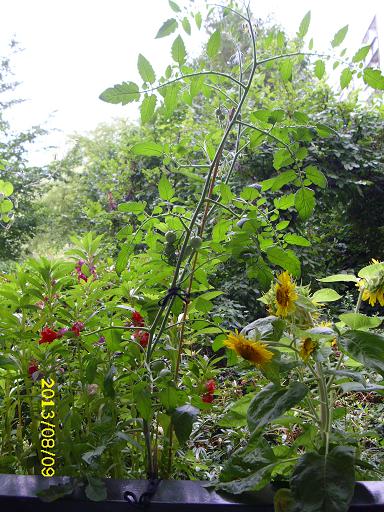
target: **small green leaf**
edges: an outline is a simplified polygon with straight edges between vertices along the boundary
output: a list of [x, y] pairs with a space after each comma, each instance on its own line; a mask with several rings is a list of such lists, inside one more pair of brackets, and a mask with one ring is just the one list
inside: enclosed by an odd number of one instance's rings
[[379, 69], [366, 68], [365, 70], [364, 68], [364, 82], [371, 87], [375, 89], [382, 90], [384, 90], [384, 77]]
[[173, 18], [171, 18], [164, 22], [160, 29], [159, 30], [155, 38], [161, 38], [169, 35], [175, 31], [178, 25], [177, 21]]
[[127, 201], [129, 202], [122, 203], [118, 205], [118, 210], [122, 212], [128, 213], [132, 213], [137, 214], [142, 213], [145, 209], [147, 203], [144, 201], [137, 202], [131, 201]]
[[130, 244], [126, 243], [122, 247], [118, 255], [115, 266], [116, 273], [119, 275], [126, 269], [128, 263], [129, 257], [131, 251], [130, 247], [131, 248]]
[[325, 63], [321, 60], [317, 60], [315, 63], [315, 67], [314, 71], [315, 75], [319, 80], [324, 76], [325, 70]]
[[315, 205], [315, 199], [313, 190], [306, 187], [299, 189], [295, 194], [295, 207], [300, 217], [304, 220], [308, 219], [311, 215], [314, 209]]
[[189, 35], [191, 35], [191, 26], [189, 21], [188, 18], [184, 17], [182, 21], [182, 25], [185, 32]]
[[180, 12], [181, 12], [181, 10], [177, 3], [171, 0], [169, 0], [169, 4], [172, 10], [177, 13]]
[[195, 21], [196, 25], [199, 30], [201, 29], [202, 21], [202, 16], [200, 12], [199, 12], [195, 14]]
[[172, 57], [179, 65], [181, 65], [185, 62], [186, 52], [185, 46], [183, 40], [179, 34], [172, 45], [171, 51]]
[[207, 55], [212, 59], [218, 54], [221, 44], [221, 34], [219, 30], [216, 30], [210, 37], [207, 44]]
[[172, 418], [176, 436], [180, 444], [185, 444], [189, 437], [192, 431], [193, 424], [197, 417], [199, 410], [195, 407], [189, 404], [187, 404], [177, 408], [172, 414]]
[[333, 48], [338, 46], [342, 43], [346, 36], [348, 31], [348, 25], [346, 25], [337, 32], [334, 37], [331, 43], [331, 44]]
[[327, 180], [324, 174], [315, 166], [312, 165], [305, 168], [305, 172], [308, 179], [313, 183], [321, 188], [326, 188], [327, 184]]
[[308, 31], [311, 19], [311, 11], [308, 11], [302, 20], [299, 27], [298, 36], [300, 38], [304, 38]]
[[142, 142], [144, 143], [139, 143], [134, 145], [131, 149], [132, 153], [137, 155], [150, 156], [157, 156], [159, 157], [163, 155], [163, 146], [154, 142]]
[[141, 54], [139, 54], [138, 59], [137, 67], [141, 77], [144, 82], [149, 83], [151, 84], [155, 82], [156, 78], [154, 71], [149, 61]]
[[4, 180], [0, 180], [0, 193], [4, 194], [4, 196], [11, 196], [14, 190], [12, 183], [3, 181]]
[[160, 197], [164, 200], [166, 201], [170, 201], [174, 196], [175, 192], [171, 184], [165, 175], [163, 174], [159, 182], [158, 188]]
[[85, 493], [88, 499], [97, 502], [103, 501], [107, 499], [107, 491], [105, 482], [98, 478], [87, 476], [88, 484], [85, 489]]
[[355, 54], [352, 59], [353, 62], [355, 63], [359, 62], [364, 61], [368, 54], [370, 50], [371, 46], [370, 45], [366, 45], [368, 46], [361, 47]]
[[318, 303], [329, 302], [335, 301], [340, 299], [342, 297], [336, 291], [330, 288], [324, 288], [322, 289], [317, 291], [312, 295], [312, 299], [313, 301]]
[[149, 421], [151, 414], [152, 406], [151, 393], [148, 384], [145, 382], [140, 382], [134, 386], [133, 391], [133, 396], [135, 405], [140, 415], [144, 420]]
[[342, 72], [340, 78], [340, 85], [342, 89], [346, 88], [349, 84], [351, 81], [353, 76], [351, 71], [349, 68], [345, 68]]
[[284, 236], [284, 238], [285, 242], [291, 245], [304, 246], [304, 247], [311, 246], [311, 242], [309, 241], [305, 238], [299, 235], [292, 234], [288, 234]]
[[123, 82], [122, 84], [118, 84], [114, 85], [114, 87], [106, 89], [99, 97], [102, 100], [106, 102], [116, 104], [120, 103], [124, 105], [134, 101], [139, 101], [140, 97], [139, 89], [136, 83], [130, 82]]
[[275, 170], [279, 170], [281, 168], [289, 165], [293, 163], [293, 159], [289, 151], [285, 148], [282, 148], [276, 151], [275, 152], [273, 158], [273, 166]]
[[178, 84], [173, 84], [175, 85], [168, 86], [164, 97], [165, 116], [168, 118], [172, 115], [177, 105], [178, 99], [179, 88]]

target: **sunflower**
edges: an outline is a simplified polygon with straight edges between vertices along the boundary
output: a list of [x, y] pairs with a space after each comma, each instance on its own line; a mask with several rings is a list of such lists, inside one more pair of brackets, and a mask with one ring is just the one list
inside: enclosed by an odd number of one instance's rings
[[302, 338], [301, 345], [299, 353], [301, 358], [306, 362], [314, 351], [317, 349], [318, 345], [316, 341], [309, 337], [305, 338]]
[[278, 275], [278, 282], [275, 286], [275, 299], [277, 307], [277, 311], [276, 312], [277, 316], [285, 317], [291, 312], [295, 310], [295, 306], [294, 302], [298, 299], [298, 295], [295, 290], [296, 285], [293, 282], [288, 272], [286, 271]]
[[255, 365], [262, 366], [270, 362], [274, 353], [267, 349], [267, 345], [258, 341], [250, 341], [242, 335], [237, 332], [229, 334], [228, 338], [224, 341], [224, 345], [233, 350], [244, 359], [248, 360]]
[[357, 284], [358, 287], [363, 290], [362, 296], [362, 300], [368, 301], [371, 306], [374, 306], [378, 301], [382, 307], [384, 304], [384, 281], [382, 277], [380, 277], [368, 281], [365, 279], [360, 279]]

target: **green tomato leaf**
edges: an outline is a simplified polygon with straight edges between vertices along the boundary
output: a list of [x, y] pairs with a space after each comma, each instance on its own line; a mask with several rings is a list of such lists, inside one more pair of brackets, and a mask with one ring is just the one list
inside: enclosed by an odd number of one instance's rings
[[342, 43], [346, 36], [348, 31], [348, 25], [346, 25], [337, 32], [334, 37], [331, 43], [331, 44], [333, 48], [338, 46]]
[[181, 65], [185, 62], [186, 52], [185, 46], [183, 40], [179, 34], [172, 45], [171, 51], [172, 57], [179, 65]]
[[368, 54], [370, 50], [371, 46], [370, 45], [366, 45], [368, 46], [361, 47], [355, 54], [352, 59], [353, 62], [355, 63], [359, 62], [364, 61]]
[[182, 25], [185, 32], [189, 35], [191, 35], [191, 26], [189, 21], [188, 18], [184, 17], [182, 21]]
[[143, 124], [147, 123], [151, 121], [154, 115], [157, 99], [156, 95], [152, 94], [145, 97], [143, 100], [140, 108], [141, 120]]
[[137, 67], [141, 77], [144, 82], [149, 83], [151, 84], [155, 82], [156, 78], [155, 73], [149, 61], [141, 54], [139, 54], [138, 59]]
[[210, 37], [207, 44], [207, 53], [208, 57], [212, 59], [213, 58], [218, 54], [221, 44], [221, 34], [219, 30], [216, 30]]
[[298, 34], [297, 34], [300, 39], [304, 38], [308, 31], [311, 19], [311, 11], [308, 11], [302, 20], [300, 24]]
[[132, 153], [136, 155], [149, 156], [155, 156], [159, 157], [163, 155], [163, 146], [154, 142], [152, 142], [148, 141], [148, 142], [139, 143], [134, 145], [131, 149]]
[[145, 209], [147, 203], [144, 201], [135, 202], [133, 201], [127, 201], [129, 202], [122, 203], [118, 205], [118, 210], [122, 212], [128, 213], [132, 213], [137, 214], [142, 213]]
[[285, 242], [291, 245], [294, 245], [306, 247], [311, 246], [311, 242], [305, 238], [299, 235], [292, 234], [288, 234], [284, 236], [284, 238]]
[[313, 190], [306, 187], [299, 189], [295, 194], [295, 207], [300, 217], [304, 220], [308, 219], [311, 215], [314, 209], [315, 205], [315, 199]]
[[283, 82], [287, 82], [291, 80], [292, 78], [292, 73], [293, 65], [292, 61], [288, 59], [283, 59], [279, 67], [281, 78], [282, 76]]
[[159, 182], [158, 188], [161, 199], [166, 200], [164, 201], [169, 201], [174, 197], [175, 193], [175, 191], [171, 184], [165, 175], [163, 174]]
[[321, 60], [317, 60], [315, 63], [315, 67], [314, 71], [315, 75], [319, 80], [324, 76], [325, 70], [325, 63]]
[[118, 84], [114, 85], [114, 87], [106, 89], [99, 97], [102, 100], [106, 102], [116, 104], [121, 103], [123, 106], [134, 101], [139, 101], [140, 97], [139, 89], [136, 83], [130, 82], [123, 82], [122, 84]]
[[151, 416], [152, 405], [151, 396], [151, 392], [147, 383], [145, 382], [140, 382], [134, 386], [133, 391], [133, 396], [135, 405], [140, 415], [144, 420], [149, 421]]
[[199, 30], [201, 29], [202, 21], [202, 16], [200, 12], [199, 12], [195, 14], [195, 21], [196, 25]]
[[300, 459], [294, 470], [290, 483], [290, 487], [294, 496], [298, 509], [304, 512], [347, 512], [354, 493], [355, 477], [354, 471], [355, 457], [355, 448], [348, 446], [336, 446], [327, 455], [314, 452], [305, 453]]
[[177, 3], [171, 0], [169, 0], [169, 4], [172, 10], [177, 13], [180, 12], [181, 12], [181, 10]]
[[267, 256], [270, 261], [274, 264], [279, 266], [288, 271], [296, 277], [299, 277], [301, 273], [301, 266], [300, 261], [292, 250], [288, 249], [284, 249], [274, 246], [276, 247], [271, 247], [266, 250]]
[[351, 81], [353, 76], [351, 71], [349, 68], [345, 68], [342, 72], [340, 78], [340, 85], [342, 89], [346, 88], [349, 84]]
[[324, 174], [315, 166], [312, 165], [305, 168], [306, 177], [314, 184], [320, 187], [321, 188], [326, 188], [327, 184], [327, 180]]
[[126, 269], [131, 251], [131, 244], [125, 243], [122, 247], [118, 255], [115, 266], [116, 273], [119, 275]]
[[177, 21], [173, 18], [171, 18], [164, 22], [160, 29], [159, 30], [155, 38], [161, 38], [169, 35], [175, 31], [178, 25]]
[[375, 89], [382, 90], [384, 90], [384, 77], [379, 69], [366, 68], [364, 71], [363, 79], [366, 84]]

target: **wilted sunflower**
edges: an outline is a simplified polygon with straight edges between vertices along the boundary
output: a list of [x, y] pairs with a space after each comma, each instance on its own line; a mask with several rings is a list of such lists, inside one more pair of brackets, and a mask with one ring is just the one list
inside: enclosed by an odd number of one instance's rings
[[316, 341], [309, 337], [305, 338], [302, 338], [299, 354], [302, 359], [306, 362], [314, 351], [317, 349], [318, 345]]
[[286, 271], [277, 276], [278, 282], [275, 286], [275, 299], [277, 307], [277, 311], [276, 312], [277, 316], [285, 317], [291, 312], [295, 310], [295, 302], [298, 298], [298, 295], [295, 290], [296, 286], [291, 279], [290, 274]]
[[262, 366], [267, 363], [270, 362], [273, 356], [273, 352], [267, 349], [267, 345], [262, 343], [259, 341], [251, 341], [246, 338], [242, 335], [237, 332], [235, 333], [230, 333], [228, 337], [224, 342], [224, 345], [233, 350], [239, 355], [243, 358], [249, 361], [255, 365]]

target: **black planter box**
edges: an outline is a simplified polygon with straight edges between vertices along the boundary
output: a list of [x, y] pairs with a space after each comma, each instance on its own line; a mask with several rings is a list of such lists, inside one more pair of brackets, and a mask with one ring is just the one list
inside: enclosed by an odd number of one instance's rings
[[[138, 510], [148, 510], [155, 512], [191, 511], [208, 512], [226, 511], [231, 512], [273, 512], [273, 490], [270, 486], [259, 492], [249, 495], [235, 496], [217, 492], [203, 487], [201, 482], [195, 481], [179, 481], [173, 480], [161, 481], [149, 505], [141, 505], [125, 500], [123, 495], [128, 491], [138, 498], [148, 490], [148, 482], [144, 480], [123, 480], [105, 479], [108, 495], [107, 501], [99, 502], [94, 502], [87, 500], [82, 495], [66, 497], [50, 503], [43, 502], [35, 495], [39, 491], [46, 488], [51, 484], [61, 484], [68, 483], [71, 479], [64, 477], [45, 478], [38, 476], [30, 476], [8, 475], [2, 474], [0, 478], [0, 510], [16, 512], [44, 512], [48, 511], [61, 512], [107, 512]], [[384, 483], [368, 481], [356, 483], [353, 502], [350, 508], [350, 512], [375, 512], [384, 511]]]

